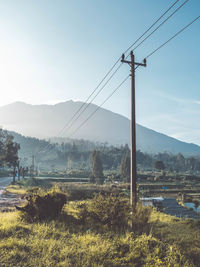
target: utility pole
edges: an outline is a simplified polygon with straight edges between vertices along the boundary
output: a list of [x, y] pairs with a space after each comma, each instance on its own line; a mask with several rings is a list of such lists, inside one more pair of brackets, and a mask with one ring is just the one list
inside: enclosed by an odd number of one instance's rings
[[136, 173], [137, 175], [136, 166], [136, 133], [135, 104], [135, 72], [136, 66], [141, 66], [146, 67], [146, 59], [144, 59], [143, 63], [139, 63], [135, 62], [135, 58], [133, 52], [132, 50], [130, 53], [131, 61], [129, 61], [125, 60], [125, 56], [123, 53], [121, 61], [123, 63], [128, 63], [131, 68], [131, 117], [131, 138], [130, 142], [131, 146], [131, 155], [130, 160], [131, 158], [130, 167], [130, 203], [133, 208], [137, 207], [136, 206], [137, 200], [137, 196]]

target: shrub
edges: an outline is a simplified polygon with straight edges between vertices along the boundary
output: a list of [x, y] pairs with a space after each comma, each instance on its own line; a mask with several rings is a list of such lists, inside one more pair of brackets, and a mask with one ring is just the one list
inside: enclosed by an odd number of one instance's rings
[[83, 224], [89, 228], [99, 230], [103, 228], [107, 228], [109, 230], [119, 232], [123, 232], [129, 228], [131, 221], [132, 226], [132, 230], [137, 233], [140, 233], [149, 230], [149, 223], [148, 223], [151, 211], [150, 207], [145, 207], [140, 204], [138, 204], [134, 212], [131, 213], [131, 210], [129, 202], [127, 198], [120, 194], [116, 194], [110, 193], [112, 194], [97, 194], [91, 201], [86, 204], [79, 205], [79, 220], [81, 224]]
[[93, 184], [82, 184], [68, 183], [64, 184], [66, 185], [61, 184], [62, 188], [62, 191], [66, 192], [69, 196], [69, 201], [93, 199], [96, 194], [100, 193], [105, 195], [106, 194], [112, 194], [110, 193], [118, 194], [123, 192], [124, 191], [123, 186], [121, 189], [119, 186], [113, 185], [109, 186]]
[[99, 192], [97, 188], [83, 188], [85, 189], [81, 188], [77, 187], [78, 188], [68, 188], [67, 191], [69, 195], [69, 199], [70, 201], [81, 200], [92, 199], [94, 197], [95, 193]]
[[93, 229], [97, 229], [100, 230], [100, 228], [105, 227], [110, 230], [117, 231], [125, 230], [128, 225], [128, 221], [130, 214], [130, 208], [127, 199], [119, 195], [111, 194], [96, 194], [94, 198], [87, 205], [83, 204], [79, 205], [79, 219], [81, 223], [86, 224]]
[[138, 203], [136, 208], [134, 212], [132, 212], [131, 220], [132, 228], [133, 231], [139, 234], [149, 231], [150, 225], [149, 226], [149, 221], [152, 209], [150, 208], [152, 207], [146, 207], [144, 206], [140, 203]]
[[66, 203], [67, 199], [66, 195], [62, 193], [56, 192], [52, 190], [52, 191], [49, 192], [44, 194], [34, 194], [27, 197], [27, 199], [28, 203], [23, 207], [15, 207], [22, 212], [22, 216], [25, 220], [30, 221], [39, 221], [49, 219], [53, 219], [57, 218], [60, 214], [65, 203]]

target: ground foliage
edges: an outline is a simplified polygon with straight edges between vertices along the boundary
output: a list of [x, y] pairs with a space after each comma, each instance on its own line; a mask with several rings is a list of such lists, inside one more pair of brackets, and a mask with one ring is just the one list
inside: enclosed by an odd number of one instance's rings
[[106, 230], [111, 230], [117, 232], [125, 231], [128, 227], [128, 223], [130, 219], [130, 206], [125, 197], [114, 194], [109, 194], [103, 193], [105, 194], [96, 194], [94, 198], [90, 202], [81, 204], [78, 206], [79, 212], [79, 218], [82, 223], [90, 227], [90, 229], [95, 229], [100, 231], [101, 229]]
[[[98, 194], [91, 200], [67, 202], [63, 209], [61, 214], [55, 219], [47, 220], [38, 222], [29, 222], [22, 220], [18, 212], [1, 213], [0, 220], [0, 266], [36, 266], [40, 267], [53, 266], [89, 266], [122, 266], [126, 267], [133, 266], [198, 266], [200, 259], [200, 238], [199, 221], [187, 220], [183, 220], [175, 218], [145, 207], [138, 205], [135, 211], [131, 214], [127, 199], [124, 195], [111, 193], [113, 194]], [[49, 194], [62, 193], [57, 189], [53, 188]], [[44, 196], [48, 194], [45, 190]], [[132, 228], [129, 222], [132, 221]], [[121, 229], [120, 222], [123, 226]]]

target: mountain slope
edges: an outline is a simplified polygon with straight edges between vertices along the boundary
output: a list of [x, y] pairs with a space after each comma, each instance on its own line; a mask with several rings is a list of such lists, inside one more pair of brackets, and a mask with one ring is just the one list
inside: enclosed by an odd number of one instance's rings
[[[29, 105], [21, 102], [17, 102], [0, 108], [0, 125], [9, 130], [15, 131], [27, 136], [31, 136], [41, 138], [48, 138], [56, 136], [66, 123], [70, 120], [73, 115], [81, 106], [83, 102], [66, 101], [68, 102], [61, 103], [54, 105]], [[100, 109], [77, 133], [73, 138], [81, 138], [94, 141], [107, 142], [115, 144], [127, 143], [129, 140], [129, 120], [122, 116], [104, 109]], [[69, 137], [72, 132], [96, 109], [96, 105], [91, 104], [87, 110], [81, 116], [69, 131], [64, 131], [62, 137]]]
[[[58, 136], [59, 131], [63, 128], [73, 115], [81, 106], [82, 102], [69, 101], [53, 105], [31, 105], [20, 102], [17, 102], [0, 108], [0, 125], [7, 129], [18, 132], [24, 135], [40, 138], [50, 138]], [[111, 144], [122, 144], [129, 143], [130, 137], [130, 121], [125, 117], [105, 109], [100, 108], [96, 114], [72, 137], [74, 138], [102, 142], [107, 142]], [[200, 147], [194, 144], [189, 144], [159, 133], [149, 129], [138, 124], [136, 129], [137, 139], [137, 148], [144, 152], [155, 153], [167, 151], [175, 154], [180, 152], [186, 155], [200, 155]], [[96, 109], [96, 105], [91, 104], [84, 114], [82, 114], [80, 118], [70, 129], [63, 132], [62, 137], [70, 137], [70, 134]]]
[[168, 152], [175, 154], [181, 153], [185, 155], [186, 156], [191, 156], [193, 155], [200, 156], [200, 146], [199, 146], [195, 144], [183, 142], [174, 138], [168, 136], [157, 132], [147, 128], [140, 125], [137, 125], [136, 129], [137, 139], [137, 149], [139, 149], [144, 152], [151, 153]]

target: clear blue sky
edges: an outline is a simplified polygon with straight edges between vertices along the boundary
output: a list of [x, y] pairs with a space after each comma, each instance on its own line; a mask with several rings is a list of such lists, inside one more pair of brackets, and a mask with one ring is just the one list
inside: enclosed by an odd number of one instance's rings
[[[84, 101], [123, 51], [151, 25], [174, 1], [148, 0], [52, 0], [0, 0], [0, 86], [2, 94], [0, 101], [0, 106], [17, 101], [22, 101], [33, 104], [50, 104], [72, 99]], [[137, 122], [145, 126], [185, 141], [200, 144], [200, 54], [199, 50], [200, 44], [200, 19], [184, 32], [148, 60], [146, 68], [140, 68], [136, 72]], [[200, 14], [200, 0], [190, 0], [177, 14], [141, 46], [135, 52], [136, 59], [140, 61], [155, 48]], [[108, 109], [128, 117], [130, 113], [130, 80], [103, 106]], [[113, 80], [104, 90], [94, 102], [99, 105], [129, 72], [129, 67], [125, 64]], [[177, 6], [185, 1], [180, 0]]]

